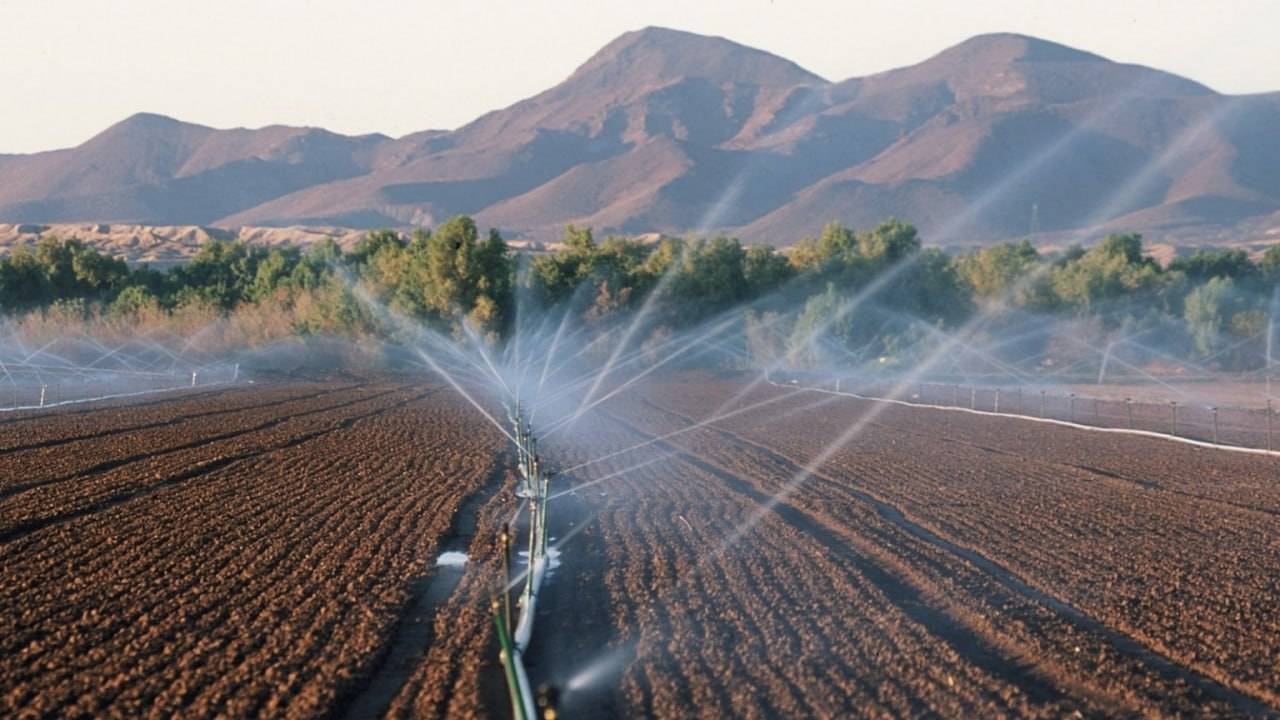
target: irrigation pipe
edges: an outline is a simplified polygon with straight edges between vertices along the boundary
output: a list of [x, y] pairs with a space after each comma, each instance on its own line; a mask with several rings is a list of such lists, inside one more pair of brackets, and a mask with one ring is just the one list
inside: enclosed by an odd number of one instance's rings
[[40, 410], [53, 408], [61, 406], [115, 399], [157, 394], [182, 390], [188, 390], [194, 387], [205, 388], [229, 384], [234, 381], [227, 380], [206, 383], [196, 386], [185, 384], [167, 388], [152, 389], [126, 393], [119, 393], [47, 403], [43, 405], [25, 405], [0, 408], [0, 412], [9, 412], [29, 410]]
[[[546, 510], [549, 497], [549, 476], [542, 471], [536, 440], [518, 399], [507, 413], [513, 432], [512, 438], [517, 448], [519, 473], [522, 477], [522, 486], [516, 493], [524, 497], [529, 519], [528, 569], [519, 603], [520, 613], [513, 631], [509, 626], [509, 619], [501, 608], [507, 606], [511, 583], [510, 577], [503, 577], [503, 601], [493, 603], [501, 648], [501, 659], [506, 671], [514, 716], [519, 720], [530, 720], [536, 716], [535, 700], [523, 661], [523, 655], [531, 642], [538, 595], [548, 569]], [[503, 541], [506, 554], [507, 535], [504, 529]]]
[[[960, 407], [911, 402], [897, 399], [873, 397], [853, 393], [806, 386], [800, 386], [803, 390], [849, 397], [868, 401], [962, 413], [999, 417], [1072, 428], [1095, 432], [1120, 434], [1166, 440], [1204, 448], [1274, 457], [1280, 457], [1280, 450], [1269, 450], [1197, 440], [1155, 431], [1121, 428], [1107, 428], [1050, 418], [1042, 418], [1018, 414], [988, 411]], [[797, 386], [777, 383], [770, 380], [768, 384], [781, 388]]]

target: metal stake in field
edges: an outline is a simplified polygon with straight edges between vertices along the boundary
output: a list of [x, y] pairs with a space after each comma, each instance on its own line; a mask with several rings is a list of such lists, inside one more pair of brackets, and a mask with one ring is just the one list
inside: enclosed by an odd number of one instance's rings
[[43, 408], [46, 402], [47, 384], [42, 384], [40, 388], [39, 407]]
[[1212, 413], [1213, 425], [1213, 441], [1215, 444], [1219, 443], [1219, 417], [1218, 408], [1215, 406], [1210, 408]]
[[1170, 401], [1171, 409], [1171, 418], [1172, 422], [1171, 429], [1171, 435], [1177, 436], [1177, 401]]
[[1046, 394], [1046, 390], [1040, 390], [1040, 397], [1039, 416], [1044, 419], [1045, 416]]
[[1271, 399], [1269, 396], [1267, 399], [1267, 450], [1271, 450]]
[[1017, 414], [1023, 414], [1023, 391], [1021, 387], [1017, 387]]
[[510, 568], [510, 526], [504, 522], [499, 538], [502, 567], [502, 584], [501, 597], [503, 618], [507, 627], [511, 627], [512, 620], [510, 596], [511, 575]]
[[999, 413], [1000, 411], [1000, 401], [1001, 391], [998, 387], [995, 391], [994, 404], [994, 412]]
[[1125, 400], [1128, 423], [1128, 428], [1132, 430], [1134, 428], [1132, 399], [1127, 397], [1126, 396]]
[[1095, 425], [1101, 425], [1100, 419], [1099, 406], [1099, 402], [1095, 397], [1092, 401], [1095, 423]]
[[1075, 399], [1076, 397], [1074, 393], [1068, 393], [1069, 401], [1069, 417], [1070, 421], [1074, 423], [1076, 419], [1075, 414]]

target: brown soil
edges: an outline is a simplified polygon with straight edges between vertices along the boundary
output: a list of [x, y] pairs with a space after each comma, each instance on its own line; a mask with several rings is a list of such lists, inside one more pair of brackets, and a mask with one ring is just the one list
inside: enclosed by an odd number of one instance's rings
[[384, 667], [382, 661], [416, 589], [433, 576], [435, 554], [457, 528], [456, 516], [468, 497], [497, 491], [503, 439], [462, 402], [439, 388], [378, 380], [360, 385], [251, 387], [74, 415], [48, 414], [10, 425], [3, 434], [6, 496], [0, 502], [3, 525], [0, 636], [0, 714], [15, 716], [325, 716], [351, 701]]
[[[564, 551], [544, 590], [527, 662], [532, 681], [560, 687], [564, 717], [999, 717], [1270, 715], [1280, 714], [1280, 538], [1276, 459], [991, 417], [894, 406], [760, 384], [729, 405], [745, 378], [681, 375], [614, 398], [581, 431], [560, 433], [543, 443], [549, 464], [563, 468], [619, 453], [553, 479], [552, 491], [578, 489], [551, 502], [551, 535]], [[515, 509], [506, 439], [446, 387], [381, 376], [234, 387], [0, 419], [0, 714], [11, 716], [503, 717], [508, 713], [488, 608], [499, 573], [494, 538]], [[434, 567], [444, 549], [469, 553], [464, 571]], [[767, 402], [758, 408], [689, 430], [716, 410]]]

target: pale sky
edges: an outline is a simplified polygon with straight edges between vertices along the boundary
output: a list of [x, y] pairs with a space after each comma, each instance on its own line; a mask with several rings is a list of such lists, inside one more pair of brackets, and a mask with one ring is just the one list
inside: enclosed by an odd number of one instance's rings
[[29, 152], [75, 145], [136, 111], [150, 111], [216, 127], [258, 127], [270, 124], [311, 125], [349, 134], [380, 132], [393, 136], [430, 128], [453, 128], [558, 83], [604, 44], [625, 31], [653, 24], [724, 37], [781, 55], [828, 79], [839, 80], [915, 63], [974, 34], [1008, 30], [1050, 39], [1125, 62], [1145, 64], [1184, 75], [1226, 93], [1280, 91], [1280, 0], [1018, 0], [982, 2], [879, 0], [649, 0], [576, 2], [541, 0], [367, 0], [358, 3], [341, 0], [0, 0], [0, 99], [0, 152]]

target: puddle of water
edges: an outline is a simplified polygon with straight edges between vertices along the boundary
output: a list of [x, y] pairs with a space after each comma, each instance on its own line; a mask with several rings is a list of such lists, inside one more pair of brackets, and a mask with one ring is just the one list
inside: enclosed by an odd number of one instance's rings
[[456, 567], [460, 568], [464, 566], [468, 559], [466, 553], [457, 551], [449, 551], [441, 554], [436, 563], [438, 567]]
[[[548, 547], [547, 552], [548, 561], [547, 570], [553, 570], [561, 566], [560, 557], [562, 551], [553, 547]], [[523, 564], [528, 564], [528, 550], [518, 552], [519, 561]]]

